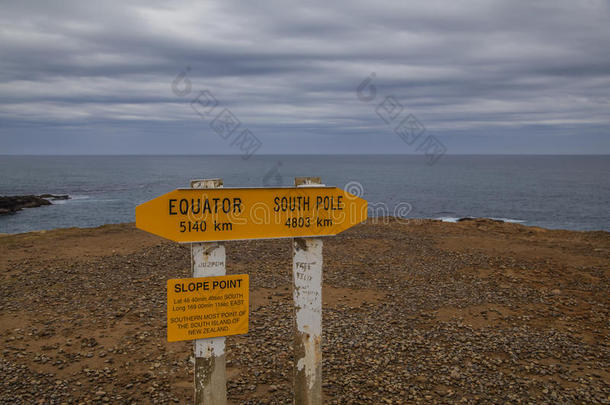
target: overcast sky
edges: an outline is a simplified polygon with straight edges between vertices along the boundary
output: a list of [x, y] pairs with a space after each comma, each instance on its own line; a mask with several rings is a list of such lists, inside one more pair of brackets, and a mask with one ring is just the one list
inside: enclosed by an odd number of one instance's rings
[[[317, 3], [205, 1], [120, 1], [1, 1], [0, 6], [0, 153], [100, 153], [241, 153], [244, 139], [261, 141], [256, 153], [417, 153], [418, 145], [431, 135], [451, 153], [610, 153], [610, 2], [590, 0], [508, 1], [325, 1]], [[412, 125], [402, 140], [396, 130], [406, 117]], [[213, 127], [228, 115], [240, 126]]]

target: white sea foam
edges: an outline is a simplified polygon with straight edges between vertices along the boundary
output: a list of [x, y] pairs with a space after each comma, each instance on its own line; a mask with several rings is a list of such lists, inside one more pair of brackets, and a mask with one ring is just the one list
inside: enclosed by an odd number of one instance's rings
[[455, 217], [439, 217], [434, 219], [439, 220], [440, 220], [443, 222], [457, 223], [456, 222], [461, 218]]
[[51, 199], [52, 204], [59, 205], [66, 204], [72, 202], [85, 200], [89, 200], [91, 196], [85, 195], [70, 195], [70, 198], [65, 200], [55, 200]]
[[508, 218], [504, 218], [500, 217], [500, 218], [495, 217], [491, 217], [490, 219], [504, 221], [502, 222], [513, 223], [524, 223], [525, 221], [526, 220], [512, 219]]
[[[524, 223], [525, 221], [526, 220], [513, 219], [509, 218], [495, 217], [490, 217], [487, 219], [497, 220], [509, 223]], [[443, 222], [455, 223], [459, 221], [460, 219], [465, 217], [463, 217], [437, 217], [436, 220], [440, 220]], [[472, 218], [470, 217], [466, 217], [467, 218]]]

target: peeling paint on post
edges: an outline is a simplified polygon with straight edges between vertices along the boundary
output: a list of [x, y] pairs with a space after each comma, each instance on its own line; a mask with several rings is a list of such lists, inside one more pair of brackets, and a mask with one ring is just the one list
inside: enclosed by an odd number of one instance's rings
[[[225, 346], [225, 337], [212, 338], [195, 340], [195, 356], [194, 389], [195, 405], [223, 405], [227, 404], [226, 389], [226, 369]], [[193, 277], [205, 277], [222, 276], [226, 274], [226, 254], [224, 245], [216, 242], [192, 243], [192, 263]], [[204, 180], [191, 180], [191, 188], [218, 188], [223, 186], [222, 179], [208, 179]]]
[[[322, 325], [322, 250], [323, 244], [321, 238], [293, 238], [293, 288], [294, 310], [294, 404], [299, 405], [322, 405], [322, 358], [321, 347]], [[319, 178], [295, 178], [295, 186], [306, 187], [321, 186]]]

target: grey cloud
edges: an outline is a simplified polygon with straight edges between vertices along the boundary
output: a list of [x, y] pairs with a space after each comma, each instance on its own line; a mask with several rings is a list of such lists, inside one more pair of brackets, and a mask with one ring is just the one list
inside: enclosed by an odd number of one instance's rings
[[[95, 152], [99, 138], [116, 132], [144, 142], [148, 133], [178, 128], [188, 144], [200, 134], [200, 142], [223, 152], [226, 145], [213, 138], [208, 126], [188, 105], [197, 92], [207, 88], [265, 142], [263, 153], [300, 152], [311, 137], [337, 152], [400, 151], [400, 140], [389, 141], [393, 131], [376, 115], [375, 106], [390, 94], [426, 124], [427, 130], [453, 143], [465, 140], [455, 151], [467, 151], [473, 136], [522, 136], [524, 130], [547, 138], [555, 136], [581, 138], [584, 150], [597, 150], [610, 133], [610, 84], [610, 11], [606, 1], [481, 1], [459, 2], [429, 0], [420, 2], [385, 1], [367, 2], [319, 2], [288, 5], [284, 2], [177, 2], [123, 1], [95, 3], [73, 1], [4, 3], [0, 21], [0, 136], [9, 153], [24, 151], [43, 152], [30, 140], [45, 137], [61, 137], [61, 128], [82, 132], [82, 141], [62, 144], [66, 152]], [[371, 71], [376, 73], [377, 100], [366, 105], [356, 98], [355, 88]], [[171, 81], [188, 66], [193, 93], [181, 98], [171, 92]], [[152, 143], [163, 153], [162, 136]], [[345, 147], [346, 136], [358, 140]], [[123, 147], [118, 143], [116, 153], [130, 152]], [[495, 151], [502, 151], [506, 142], [502, 140]], [[386, 147], [377, 142], [382, 132]], [[186, 143], [184, 153], [192, 150]]]

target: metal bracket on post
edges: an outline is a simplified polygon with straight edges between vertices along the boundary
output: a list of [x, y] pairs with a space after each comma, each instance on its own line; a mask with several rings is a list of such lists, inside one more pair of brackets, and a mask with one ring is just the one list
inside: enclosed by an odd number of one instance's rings
[[[194, 348], [195, 356], [194, 385], [194, 405], [227, 405], [226, 378], [225, 337], [217, 337], [215, 338], [199, 339], [195, 340]], [[193, 277], [206, 277], [221, 276], [226, 274], [226, 254], [224, 244], [215, 242], [208, 242], [204, 243], [193, 243], [191, 251]], [[202, 189], [223, 187], [222, 179], [190, 180], [191, 188]]]
[[[292, 239], [293, 249], [293, 283], [294, 317], [294, 402], [297, 405], [322, 405], [322, 355], [321, 348], [322, 326], [322, 250], [323, 244], [321, 238], [309, 237], [307, 238], [296, 238]], [[310, 187], [323, 186], [319, 177], [296, 177], [294, 186], [301, 187]]]

